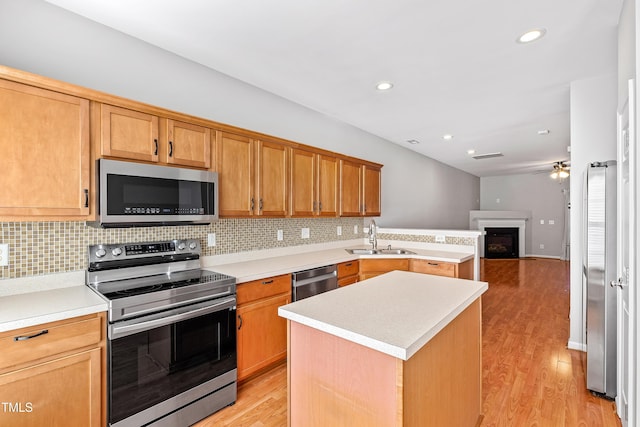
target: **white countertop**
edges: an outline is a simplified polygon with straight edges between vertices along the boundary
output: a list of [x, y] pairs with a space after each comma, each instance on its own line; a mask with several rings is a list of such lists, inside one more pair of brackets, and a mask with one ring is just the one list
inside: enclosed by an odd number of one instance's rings
[[84, 285], [63, 287], [54, 289], [8, 295], [0, 297], [0, 332], [36, 325], [99, 312], [107, 310], [107, 303], [89, 288]]
[[407, 360], [489, 288], [487, 283], [418, 273], [399, 271], [392, 272], [280, 307], [278, 313], [282, 317], [382, 352], [403, 360]]
[[[344, 247], [298, 253], [281, 256], [224, 264], [211, 264], [205, 260], [202, 266], [224, 274], [236, 277], [238, 284], [267, 277], [275, 276], [327, 265], [359, 259], [404, 258], [428, 259], [434, 261], [460, 263], [475, 258], [473, 254], [467, 253], [424, 249], [406, 248], [416, 254], [392, 255], [354, 255], [347, 252]], [[356, 248], [369, 249], [371, 246], [357, 245], [352, 245], [347, 248]]]

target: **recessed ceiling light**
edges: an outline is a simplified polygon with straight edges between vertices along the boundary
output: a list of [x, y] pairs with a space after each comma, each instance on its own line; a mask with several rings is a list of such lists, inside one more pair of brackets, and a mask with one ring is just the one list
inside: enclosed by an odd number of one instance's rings
[[442, 137], [443, 139], [448, 141], [453, 139], [453, 135], [449, 134], [444, 134]]
[[475, 154], [475, 150], [473, 149], [469, 149], [468, 151], [467, 149], [467, 154], [471, 155]]
[[415, 144], [414, 145], [419, 143], [419, 141], [414, 139], [407, 140], [407, 142], [411, 144]]
[[385, 81], [380, 81], [382, 82], [377, 83], [376, 88], [377, 90], [382, 91], [386, 91], [391, 89], [392, 87], [393, 89], [393, 85], [391, 82]]
[[546, 30], [542, 28], [538, 28], [540, 29], [533, 29], [526, 32], [520, 36], [517, 40], [518, 43], [520, 43], [524, 44], [532, 42], [541, 38], [546, 34]]

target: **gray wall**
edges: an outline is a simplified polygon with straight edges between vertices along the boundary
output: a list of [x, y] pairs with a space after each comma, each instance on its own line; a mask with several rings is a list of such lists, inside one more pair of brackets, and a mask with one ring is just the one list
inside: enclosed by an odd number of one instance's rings
[[[550, 178], [548, 173], [526, 174], [505, 176], [485, 177], [481, 178], [481, 201], [480, 205], [482, 210], [500, 210], [531, 211], [532, 219], [526, 224], [525, 245], [525, 252], [527, 256], [539, 256], [564, 258], [566, 254], [564, 245], [565, 237], [565, 232], [568, 232], [566, 223], [568, 214], [567, 210], [569, 179], [559, 182]], [[555, 224], [549, 224], [549, 220], [553, 220]], [[539, 223], [544, 220], [544, 224]], [[544, 244], [544, 248], [539, 247]]]
[[383, 164], [382, 205], [383, 215], [377, 223], [386, 227], [447, 228], [468, 229], [468, 211], [478, 209], [480, 187], [479, 178], [450, 167], [360, 130], [172, 54], [143, 42], [39, 0], [0, 0], [0, 61], [5, 65], [139, 101], [354, 156]]
[[[584, 239], [582, 223], [583, 211], [583, 202], [582, 198], [584, 174], [589, 163], [616, 159], [616, 135], [617, 75], [613, 74], [572, 82], [570, 92], [571, 124], [571, 172], [573, 178], [570, 185], [571, 197], [571, 228], [570, 306], [570, 328], [569, 347], [575, 349], [583, 348], [585, 341], [584, 309], [585, 305], [582, 266], [582, 251]], [[616, 61], [615, 57], [602, 59]], [[612, 56], [616, 50], [613, 43]]]

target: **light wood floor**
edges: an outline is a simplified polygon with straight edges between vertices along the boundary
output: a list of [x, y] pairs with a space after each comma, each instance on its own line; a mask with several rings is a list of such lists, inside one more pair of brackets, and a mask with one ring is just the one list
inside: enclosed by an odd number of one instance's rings
[[[522, 259], [518, 260], [482, 260], [482, 280], [489, 282], [489, 289], [483, 296], [483, 405], [484, 419], [481, 427], [503, 426], [514, 427], [579, 426], [608, 427], [620, 426], [613, 402], [593, 396], [585, 388], [585, 353], [566, 349], [569, 327], [569, 263], [564, 261], [544, 259]], [[286, 425], [286, 365], [281, 365], [259, 377], [239, 386], [237, 403], [196, 424], [199, 427], [228, 426], [257, 427]]]

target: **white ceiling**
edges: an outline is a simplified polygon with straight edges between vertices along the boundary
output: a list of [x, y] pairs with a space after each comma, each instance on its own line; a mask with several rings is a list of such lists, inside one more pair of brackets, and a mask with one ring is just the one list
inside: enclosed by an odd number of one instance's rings
[[[47, 1], [209, 67], [465, 171], [480, 176], [522, 173], [551, 167], [552, 162], [569, 159], [569, 82], [615, 71], [617, 24], [623, 0], [264, 0], [47, 0]], [[516, 37], [532, 28], [546, 28], [546, 37], [530, 44], [516, 44]], [[474, 148], [477, 154], [502, 152], [505, 157], [474, 161], [466, 152]], [[377, 91], [374, 84], [383, 80], [394, 82], [394, 88], [386, 93]], [[451, 142], [441, 139], [446, 132], [455, 135]], [[549, 135], [539, 136], [537, 130], [550, 129]], [[408, 139], [421, 141], [417, 146], [406, 143]]]

